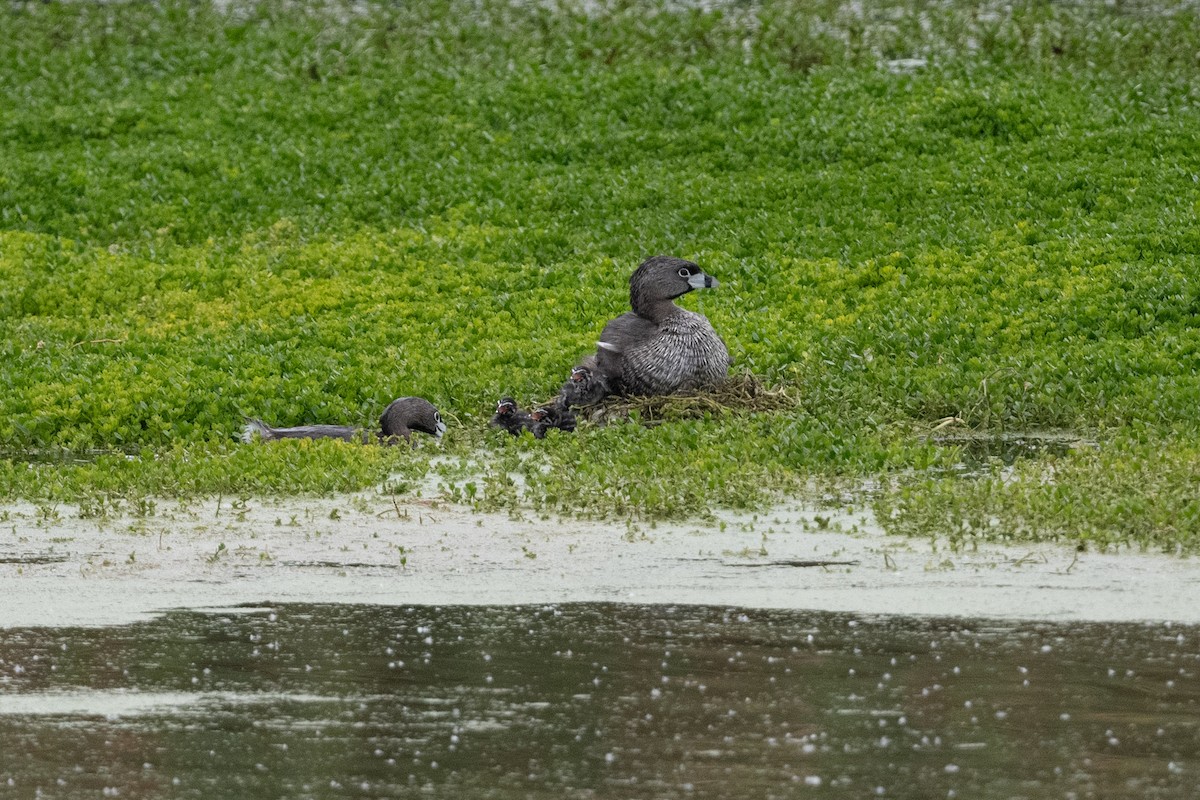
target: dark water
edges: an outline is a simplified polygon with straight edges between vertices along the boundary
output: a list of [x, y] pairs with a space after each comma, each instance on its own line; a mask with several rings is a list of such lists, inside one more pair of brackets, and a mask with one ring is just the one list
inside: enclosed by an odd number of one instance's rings
[[973, 476], [990, 474], [991, 467], [998, 465], [1009, 466], [1020, 460], [1041, 458], [1048, 456], [1064, 456], [1076, 450], [1098, 448], [1097, 442], [1064, 433], [1027, 432], [995, 435], [967, 434], [958, 435], [950, 434], [934, 437], [931, 441], [940, 446], [957, 448], [960, 459], [953, 470], [958, 473]]
[[1200, 629], [1182, 626], [1003, 624], [812, 613], [588, 604], [538, 608], [287, 606], [206, 613], [182, 610], [147, 623], [104, 629], [14, 629], [0, 631], [0, 797], [141, 797], [732, 798], [1200, 798]]

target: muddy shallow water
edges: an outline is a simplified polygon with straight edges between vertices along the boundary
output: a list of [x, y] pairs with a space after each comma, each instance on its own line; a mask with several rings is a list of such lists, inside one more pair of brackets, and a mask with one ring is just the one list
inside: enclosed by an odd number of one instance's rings
[[388, 497], [358, 496], [276, 502], [160, 504], [147, 513], [80, 518], [80, 509], [9, 506], [0, 525], [0, 579], [4, 586], [0, 626], [117, 624], [147, 618], [168, 609], [261, 602], [329, 602], [394, 605], [614, 602], [649, 604], [721, 604], [746, 607], [1047, 620], [1168, 621], [1200, 624], [1200, 564], [1195, 559], [1129, 552], [1115, 554], [1081, 553], [1060, 545], [982, 546], [957, 553], [927, 541], [885, 536], [868, 512], [787, 505], [759, 515], [726, 513], [708, 522], [651, 525], [473, 513], [467, 509], [417, 501], [396, 505]]
[[1200, 795], [1200, 575], [1195, 560], [1134, 553], [1096, 554], [1047, 545], [948, 551], [934, 543], [886, 537], [867, 512], [788, 506], [760, 515], [726, 514], [704, 523], [657, 526], [473, 513], [463, 508], [365, 495], [317, 500], [144, 506], [135, 513], [95, 514], [95, 509], [7, 507], [0, 538], [0, 797], [113, 797], [770, 798], [774, 797], [1193, 798]]
[[799, 797], [988, 798], [1096, 797], [1195, 798], [1200, 785], [1200, 628], [1166, 624], [1060, 624], [973, 621], [719, 607], [570, 604], [539, 606], [396, 606], [291, 604], [271, 607], [170, 612], [147, 622], [94, 628], [11, 628], [0, 632], [0, 797], [166, 797], [727, 798]]

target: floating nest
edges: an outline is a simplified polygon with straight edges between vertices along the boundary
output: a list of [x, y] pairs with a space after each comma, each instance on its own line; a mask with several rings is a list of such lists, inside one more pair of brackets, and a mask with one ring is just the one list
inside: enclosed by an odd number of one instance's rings
[[795, 408], [799, 402], [794, 390], [781, 386], [769, 386], [751, 373], [739, 373], [730, 376], [721, 386], [706, 390], [697, 390], [662, 396], [610, 396], [596, 405], [575, 409], [577, 416], [599, 425], [617, 421], [627, 421], [634, 415], [645, 424], [652, 425], [668, 420], [702, 418], [734, 413], [782, 411]]

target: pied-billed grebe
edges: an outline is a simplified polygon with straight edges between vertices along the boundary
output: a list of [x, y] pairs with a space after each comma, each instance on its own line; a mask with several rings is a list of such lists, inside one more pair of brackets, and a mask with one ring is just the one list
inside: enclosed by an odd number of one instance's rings
[[440, 438], [446, 429], [439, 412], [429, 401], [418, 397], [403, 397], [395, 400], [389, 405], [380, 419], [381, 431], [375, 432], [352, 426], [330, 425], [314, 425], [290, 427], [273, 427], [256, 418], [248, 418], [241, 437], [243, 442], [249, 443], [256, 437], [264, 441], [271, 441], [290, 438], [311, 439], [330, 438], [359, 443], [378, 441], [388, 444], [396, 443], [399, 437], [411, 443], [411, 432], [417, 431]]
[[518, 435], [523, 431], [531, 428], [532, 420], [529, 414], [521, 410], [514, 399], [506, 396], [500, 399], [497, 404], [496, 411], [489, 424], [494, 427], [502, 428], [514, 436]]
[[576, 419], [561, 396], [550, 403], [535, 408], [531, 413], [531, 422], [530, 429], [535, 437], [542, 440], [550, 429], [557, 429], [567, 432], [574, 432], [576, 425]]
[[559, 398], [566, 407], [579, 407], [597, 404], [611, 393], [607, 378], [597, 370], [595, 356], [588, 356], [577, 366], [572, 369], [570, 377], [560, 390]]
[[601, 333], [595, 364], [613, 390], [628, 394], [657, 395], [719, 385], [726, 379], [730, 362], [727, 347], [705, 316], [675, 306], [674, 299], [696, 289], [717, 287], [718, 283], [693, 262], [666, 256], [655, 256], [642, 263], [630, 278], [631, 311], [609, 322]]
[[447, 429], [438, 410], [429, 401], [419, 397], [401, 397], [391, 402], [380, 418], [381, 438], [386, 441], [395, 441], [395, 437], [401, 437], [407, 441], [411, 441], [411, 432], [415, 431], [441, 438]]

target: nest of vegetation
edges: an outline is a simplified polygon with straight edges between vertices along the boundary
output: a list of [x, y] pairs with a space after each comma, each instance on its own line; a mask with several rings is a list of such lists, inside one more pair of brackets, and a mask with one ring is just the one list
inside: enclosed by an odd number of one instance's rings
[[793, 409], [799, 404], [793, 389], [781, 386], [768, 386], [759, 378], [749, 373], [739, 373], [730, 376], [721, 386], [704, 390], [696, 390], [663, 396], [611, 396], [595, 405], [576, 409], [577, 417], [602, 425], [616, 421], [627, 421], [634, 413], [645, 424], [656, 424], [665, 420], [703, 418], [731, 413], [766, 412]]

